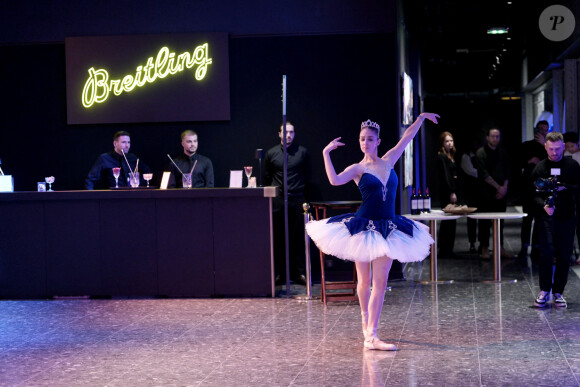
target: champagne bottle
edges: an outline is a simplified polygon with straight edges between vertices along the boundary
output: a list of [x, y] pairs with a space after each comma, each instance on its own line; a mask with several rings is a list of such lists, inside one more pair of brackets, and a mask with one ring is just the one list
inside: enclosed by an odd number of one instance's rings
[[425, 194], [423, 198], [423, 207], [425, 212], [430, 213], [431, 211], [431, 200], [428, 187], [425, 190]]
[[415, 188], [412, 189], [411, 204], [411, 214], [414, 215], [418, 214], [418, 198], [415, 192]]

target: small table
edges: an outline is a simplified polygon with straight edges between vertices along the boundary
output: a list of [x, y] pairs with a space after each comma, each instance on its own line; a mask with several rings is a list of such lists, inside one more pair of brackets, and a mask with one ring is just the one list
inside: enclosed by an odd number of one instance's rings
[[[356, 293], [356, 265], [353, 270], [353, 281], [344, 281], [326, 282], [325, 277], [325, 254], [320, 250], [321, 276], [321, 297], [324, 304], [326, 307], [327, 301], [351, 301], [358, 300]], [[360, 201], [325, 201], [323, 202], [312, 202], [310, 203], [315, 212], [316, 220], [327, 218], [327, 209], [338, 210], [349, 210], [346, 212], [355, 212], [360, 206], [362, 202]], [[343, 289], [349, 290], [345, 292], [327, 293], [327, 290], [345, 290]]]
[[422, 283], [452, 283], [454, 280], [438, 280], [437, 269], [437, 220], [455, 220], [461, 218], [463, 215], [457, 215], [447, 214], [440, 210], [434, 210], [429, 213], [422, 213], [418, 215], [405, 214], [404, 216], [410, 219], [418, 221], [429, 221], [429, 224], [431, 235], [434, 241], [430, 248], [431, 250], [430, 255], [431, 259], [430, 266], [430, 281], [418, 281]]
[[[485, 281], [492, 283], [501, 283], [501, 261], [500, 263], [501, 255], [501, 225], [500, 220], [505, 219], [520, 219], [528, 215], [525, 213], [517, 213], [495, 212], [490, 212], [486, 213], [474, 213], [466, 215], [470, 218], [479, 219], [493, 220], [493, 247], [494, 269], [494, 277], [493, 281]], [[505, 280], [502, 282], [517, 282], [517, 280]]]

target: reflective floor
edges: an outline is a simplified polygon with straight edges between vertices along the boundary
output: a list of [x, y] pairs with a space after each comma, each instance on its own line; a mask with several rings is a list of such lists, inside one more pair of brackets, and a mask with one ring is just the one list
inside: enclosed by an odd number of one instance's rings
[[[580, 278], [571, 270], [565, 294], [570, 306], [564, 310], [550, 306], [542, 310], [533, 307], [533, 300], [539, 290], [537, 276], [533, 268], [522, 267], [515, 259], [502, 261], [502, 274], [504, 279], [518, 279], [516, 283], [493, 284], [481, 282], [492, 278], [492, 263], [466, 253], [465, 224], [460, 220], [455, 251], [461, 258], [439, 260], [439, 278], [456, 280], [452, 284], [424, 285], [414, 280], [429, 280], [429, 261], [405, 267], [406, 281], [392, 282], [385, 301], [379, 332], [382, 339], [399, 345], [398, 352], [364, 351], [360, 323], [360, 312], [357, 302], [334, 303], [324, 308], [320, 301], [300, 302], [288, 297], [248, 299], [149, 299], [0, 301], [0, 386], [373, 386], [580, 386]], [[505, 249], [516, 253], [519, 249], [519, 221], [509, 221], [505, 228]], [[304, 293], [304, 286], [292, 286], [292, 293]]]

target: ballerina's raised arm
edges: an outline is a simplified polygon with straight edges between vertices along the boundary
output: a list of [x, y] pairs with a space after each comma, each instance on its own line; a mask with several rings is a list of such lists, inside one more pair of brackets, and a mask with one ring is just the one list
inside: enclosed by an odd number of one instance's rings
[[358, 164], [353, 164], [346, 168], [339, 174], [337, 174], [333, 165], [330, 155], [331, 151], [345, 145], [344, 143], [340, 142], [341, 136], [331, 141], [323, 150], [323, 156], [324, 160], [325, 168], [330, 184], [336, 186], [345, 184], [354, 179], [359, 175], [357, 168]]
[[409, 126], [405, 131], [397, 144], [387, 152], [381, 159], [388, 161], [390, 165], [394, 165], [398, 160], [400, 158], [406, 147], [414, 137], [419, 130], [424, 120], [427, 119], [437, 124], [437, 118], [439, 118], [439, 115], [434, 113], [422, 112], [417, 118], [414, 123]]

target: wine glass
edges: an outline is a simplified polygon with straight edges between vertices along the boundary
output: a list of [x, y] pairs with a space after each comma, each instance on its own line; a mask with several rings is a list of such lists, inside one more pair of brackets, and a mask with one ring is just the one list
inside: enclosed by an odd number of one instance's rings
[[119, 188], [118, 185], [118, 179], [120, 175], [120, 172], [121, 168], [117, 167], [116, 168], [112, 168], [113, 174], [115, 178], [116, 182], [116, 184], [115, 188]]
[[251, 166], [244, 166], [244, 168], [245, 174], [248, 180], [248, 187], [250, 187], [250, 178], [252, 174], [253, 167]]
[[49, 187], [48, 192], [53, 192], [52, 187], [51, 189], [51, 184], [54, 183], [55, 179], [55, 177], [53, 176], [48, 176], [50, 177], [45, 177], [45, 182], [49, 184]]
[[147, 182], [147, 187], [151, 186], [149, 185], [149, 181], [152, 179], [153, 175], [152, 173], [145, 173], [144, 172], [143, 177]]

